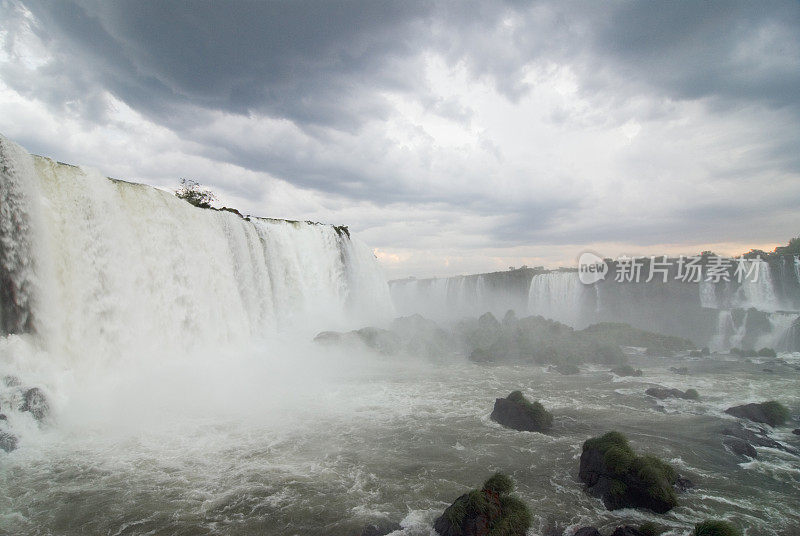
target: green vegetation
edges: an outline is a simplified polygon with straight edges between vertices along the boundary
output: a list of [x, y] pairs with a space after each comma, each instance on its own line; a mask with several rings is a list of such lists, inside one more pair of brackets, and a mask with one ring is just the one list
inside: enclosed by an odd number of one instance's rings
[[729, 522], [720, 520], [707, 520], [696, 525], [695, 528], [694, 536], [741, 536], [741, 531]]
[[179, 188], [174, 191], [177, 197], [186, 201], [194, 206], [201, 208], [211, 208], [211, 203], [216, 200], [216, 196], [209, 190], [204, 188], [197, 182], [192, 180], [181, 178]]
[[536, 426], [541, 429], [547, 429], [552, 426], [553, 418], [552, 414], [546, 410], [540, 402], [536, 401], [532, 403], [519, 391], [514, 391], [508, 395], [507, 399], [523, 406], [526, 412], [531, 418]]
[[784, 405], [776, 401], [768, 401], [761, 404], [760, 405], [766, 416], [768, 424], [772, 426], [780, 426], [790, 419], [790, 412]]
[[699, 394], [695, 389], [691, 388], [685, 391], [685, 396], [686, 398], [691, 400], [695, 400], [699, 399]]
[[674, 507], [677, 503], [677, 498], [673, 486], [677, 481], [678, 475], [673, 467], [654, 456], [650, 455], [637, 456], [630, 446], [626, 437], [619, 432], [611, 431], [602, 436], [589, 439], [583, 444], [583, 451], [597, 448], [603, 455], [603, 460], [613, 479], [610, 489], [612, 496], [621, 497], [628, 491], [624, 480], [629, 476], [635, 476], [645, 484], [651, 497], [658, 499]]
[[526, 504], [516, 497], [509, 495], [514, 486], [513, 481], [506, 474], [496, 473], [483, 484], [482, 490], [473, 489], [459, 498], [449, 507], [445, 511], [443, 515], [456, 532], [460, 531], [462, 524], [467, 517], [483, 517], [487, 520], [488, 530], [487, 536], [524, 536], [531, 524], [531, 514]]
[[492, 491], [501, 495], [510, 493], [513, 491], [514, 485], [512, 479], [503, 473], [498, 472], [484, 482], [483, 489]]

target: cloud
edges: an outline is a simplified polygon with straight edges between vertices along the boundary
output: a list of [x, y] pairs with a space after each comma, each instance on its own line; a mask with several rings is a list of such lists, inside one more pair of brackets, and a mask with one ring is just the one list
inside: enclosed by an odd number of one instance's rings
[[218, 190], [225, 201], [251, 213], [348, 223], [380, 251], [393, 270], [439, 273], [560, 259], [566, 245], [609, 243], [637, 246], [784, 241], [800, 224], [792, 206], [800, 196], [800, 96], [800, 5], [795, 2], [614, 3], [578, 2], [250, 2], [237, 4], [153, 2], [5, 2], [0, 7], [0, 130], [33, 151], [96, 167], [111, 175], [167, 186], [188, 175]]

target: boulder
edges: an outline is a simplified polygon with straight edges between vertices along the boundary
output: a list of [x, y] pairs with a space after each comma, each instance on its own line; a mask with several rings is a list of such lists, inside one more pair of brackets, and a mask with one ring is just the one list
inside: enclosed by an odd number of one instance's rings
[[610, 432], [602, 436], [585, 441], [580, 461], [579, 477], [591, 491], [601, 497], [605, 506], [610, 510], [629, 507], [648, 509], [658, 513], [665, 513], [677, 505], [676, 486], [679, 478], [675, 470], [669, 465], [654, 456], [637, 456], [630, 447], [626, 438], [618, 432]]
[[792, 432], [792, 434], [796, 435], [800, 435], [800, 428], [796, 429], [795, 428]]
[[26, 411], [31, 413], [36, 420], [42, 420], [49, 414], [49, 404], [47, 398], [42, 390], [36, 387], [27, 390], [24, 394], [22, 406], [19, 409], [24, 412]]
[[6, 432], [0, 431], [0, 449], [6, 452], [10, 452], [16, 449], [18, 441], [17, 437], [12, 434]]
[[720, 432], [724, 436], [728, 436], [741, 439], [753, 445], [776, 449], [791, 453], [800, 455], [800, 451], [792, 447], [783, 444], [767, 436], [764, 430], [755, 431], [745, 428], [740, 423], [735, 426], [725, 428]]
[[617, 528], [612, 534], [611, 536], [645, 536], [645, 534], [635, 527], [629, 526], [623, 526]]
[[741, 531], [729, 522], [720, 520], [707, 520], [695, 525], [694, 536], [741, 536]]
[[757, 452], [753, 446], [745, 440], [735, 437], [729, 437], [731, 436], [723, 438], [723, 444], [732, 452], [740, 456], [745, 456], [754, 459], [758, 457]]
[[579, 367], [573, 364], [563, 363], [556, 366], [555, 369], [559, 374], [564, 375], [574, 375], [580, 373]]
[[520, 391], [514, 391], [505, 398], [496, 399], [493, 411], [490, 416], [492, 420], [508, 428], [520, 431], [528, 431], [545, 432], [551, 428], [553, 419], [552, 415], [537, 401], [532, 403], [525, 398]]
[[688, 375], [689, 371], [688, 367], [670, 367], [669, 369], [670, 371], [680, 375]]
[[768, 401], [760, 403], [751, 403], [732, 407], [725, 410], [726, 413], [739, 418], [743, 418], [755, 422], [767, 424], [771, 426], [779, 426], [784, 424], [790, 417], [788, 409], [777, 401]]
[[626, 364], [627, 365], [621, 365], [611, 370], [612, 373], [618, 376], [629, 376], [640, 377], [644, 373], [639, 369], [635, 369], [631, 366]]
[[697, 393], [694, 389], [690, 389], [684, 392], [678, 389], [662, 387], [654, 387], [648, 388], [644, 393], [661, 400], [668, 398], [675, 398], [693, 400], [699, 397]]
[[525, 536], [531, 523], [531, 515], [526, 505], [516, 497], [509, 495], [513, 488], [513, 482], [507, 476], [497, 473], [486, 481], [480, 490], [475, 489], [458, 497], [434, 523], [434, 529], [440, 536], [485, 536], [492, 533], [508, 536]]
[[575, 532], [573, 536], [601, 536], [601, 533], [594, 527], [582, 527]]

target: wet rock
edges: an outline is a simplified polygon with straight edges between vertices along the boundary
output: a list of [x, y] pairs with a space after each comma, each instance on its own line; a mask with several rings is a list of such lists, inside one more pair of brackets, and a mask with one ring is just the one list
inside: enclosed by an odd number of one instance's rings
[[757, 452], [753, 446], [745, 440], [735, 437], [727, 437], [723, 439], [723, 444], [732, 452], [740, 456], [745, 456], [754, 459], [758, 457]]
[[594, 527], [582, 527], [577, 530], [574, 534], [574, 536], [601, 536], [601, 533]]
[[0, 448], [6, 452], [10, 452], [16, 449], [18, 441], [17, 437], [12, 434], [5, 432], [0, 431]]
[[639, 377], [643, 375], [642, 370], [636, 369], [629, 365], [621, 365], [611, 370], [612, 373], [618, 376], [628, 376]]
[[0, 414], [0, 421], [7, 421], [7, 416], [4, 414]]
[[639, 529], [631, 526], [623, 526], [617, 528], [612, 534], [611, 536], [646, 536]]
[[688, 367], [670, 367], [669, 369], [670, 371], [680, 375], [689, 375], [689, 371]]
[[789, 410], [781, 404], [775, 401], [766, 401], [768, 402], [746, 404], [725, 409], [725, 413], [741, 418], [747, 419], [754, 422], [768, 424], [771, 426], [779, 426], [785, 423], [789, 418]]
[[662, 387], [656, 387], [648, 388], [644, 393], [648, 395], [661, 400], [669, 398], [675, 398], [693, 400], [699, 397], [696, 390], [690, 389], [684, 392], [678, 389]]
[[402, 527], [398, 523], [391, 521], [380, 521], [366, 525], [359, 535], [362, 536], [385, 536], [396, 531], [402, 530]]
[[562, 375], [574, 375], [580, 373], [580, 369], [576, 365], [572, 364], [560, 364], [555, 367], [556, 372]]
[[498, 473], [486, 481], [480, 490], [475, 489], [457, 498], [434, 523], [434, 529], [440, 536], [486, 536], [491, 528], [493, 533], [502, 534], [506, 536], [525, 536], [531, 523], [531, 515], [525, 503], [510, 494], [513, 488], [513, 482], [506, 476]]
[[630, 447], [626, 438], [618, 432], [610, 432], [602, 436], [585, 441], [580, 461], [579, 478], [587, 485], [591, 492], [600, 496], [605, 506], [610, 510], [629, 507], [648, 509], [658, 513], [665, 513], [677, 505], [676, 491], [674, 487], [678, 481], [678, 475], [671, 466], [653, 456], [637, 456]]
[[755, 431], [745, 428], [740, 423], [735, 426], [727, 427], [722, 430], [722, 435], [741, 439], [753, 445], [776, 449], [795, 454], [800, 455], [800, 451], [792, 447], [783, 444], [767, 436], [764, 430]]
[[792, 434], [796, 435], [800, 435], [800, 428], [796, 429], [795, 428], [792, 432]]
[[492, 420], [506, 427], [521, 431], [528, 431], [545, 432], [551, 428], [553, 419], [552, 415], [537, 401], [532, 403], [525, 398], [520, 391], [514, 391], [505, 398], [496, 399], [493, 411], [490, 416]]
[[23, 405], [20, 407], [20, 411], [26, 411], [31, 413], [36, 420], [42, 420], [49, 414], [49, 404], [47, 398], [41, 389], [35, 387], [29, 389], [25, 392]]
[[685, 492], [695, 487], [695, 485], [693, 481], [687, 478], [679, 476], [676, 481], [674, 485], [675, 489], [681, 492]]

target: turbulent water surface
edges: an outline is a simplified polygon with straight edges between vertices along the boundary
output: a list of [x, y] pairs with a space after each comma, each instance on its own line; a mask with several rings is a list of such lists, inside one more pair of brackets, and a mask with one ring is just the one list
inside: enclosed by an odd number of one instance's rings
[[[778, 375], [762, 372], [764, 365], [724, 361], [641, 358], [644, 377], [619, 379], [600, 369], [565, 377], [538, 367], [438, 363], [330, 353], [320, 354], [308, 347], [305, 358], [287, 366], [284, 356], [239, 358], [223, 370], [208, 360], [188, 376], [168, 381], [162, 376], [182, 368], [179, 362], [147, 374], [127, 374], [111, 386], [84, 387], [89, 391], [65, 403], [58, 424], [27, 436], [22, 448], [3, 459], [0, 527], [15, 534], [354, 534], [367, 522], [388, 518], [402, 523], [404, 534], [431, 534], [431, 522], [455, 497], [496, 470], [510, 472], [534, 514], [534, 535], [555, 524], [564, 527], [588, 523], [609, 528], [623, 522], [653, 519], [676, 529], [670, 534], [684, 534], [701, 518], [722, 515], [748, 528], [747, 535], [792, 534], [799, 526], [800, 458], [777, 450], [759, 448], [759, 460], [744, 462], [723, 448], [719, 431], [734, 420], [721, 412], [730, 405], [775, 396], [796, 407], [800, 385], [800, 373], [785, 366]], [[662, 456], [698, 485], [680, 498], [680, 506], [664, 516], [629, 510], [606, 512], [600, 501], [587, 495], [576, 478], [581, 441], [611, 429], [628, 433], [635, 448]], [[494, 399], [518, 388], [553, 410], [556, 425], [550, 435], [510, 431], [488, 420]], [[642, 393], [651, 383], [699, 390], [702, 400], [657, 402]], [[784, 428], [774, 434], [799, 447], [797, 438]], [[677, 376], [667, 368], [688, 364], [691, 376]]]

